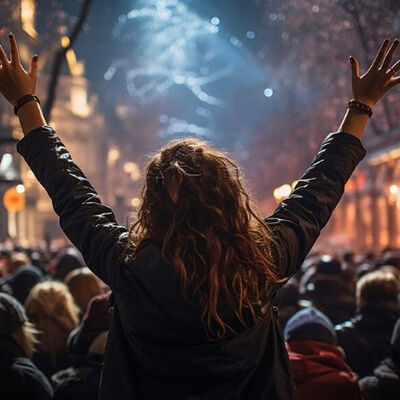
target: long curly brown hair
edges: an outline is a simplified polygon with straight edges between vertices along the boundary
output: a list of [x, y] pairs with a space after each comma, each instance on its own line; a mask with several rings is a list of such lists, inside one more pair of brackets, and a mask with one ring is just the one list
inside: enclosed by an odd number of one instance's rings
[[139, 208], [137, 222], [131, 226], [129, 234], [129, 253], [135, 255], [147, 238], [161, 243], [163, 259], [176, 268], [180, 275], [183, 293], [197, 298], [201, 308], [203, 322], [213, 336], [224, 337], [228, 331], [236, 332], [221, 315], [220, 305], [225, 304], [232, 310], [240, 322], [245, 325], [244, 312], [250, 315], [255, 322], [260, 318], [256, 311], [257, 307], [267, 299], [273, 284], [282, 282], [273, 263], [271, 250], [273, 238], [269, 229], [253, 210], [249, 196], [242, 183], [238, 166], [222, 152], [214, 149], [206, 142], [195, 139], [183, 139], [172, 142], [155, 155], [147, 167], [142, 195], [142, 202]]

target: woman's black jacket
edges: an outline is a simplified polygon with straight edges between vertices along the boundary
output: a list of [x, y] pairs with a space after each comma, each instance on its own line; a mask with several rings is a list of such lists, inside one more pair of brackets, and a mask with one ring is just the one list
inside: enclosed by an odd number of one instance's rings
[[[208, 340], [201, 322], [199, 309], [183, 297], [175, 269], [163, 261], [159, 246], [151, 242], [141, 250], [133, 261], [124, 262], [122, 258], [127, 242], [127, 228], [118, 225], [110, 208], [102, 204], [98, 195], [77, 165], [73, 162], [69, 153], [54, 131], [46, 126], [30, 131], [18, 144], [18, 150], [48, 193], [60, 218], [60, 225], [73, 244], [81, 251], [89, 268], [113, 289], [115, 305], [106, 352], [99, 399], [171, 399], [175, 400], [214, 399], [291, 399], [295, 396], [287, 354], [270, 300], [266, 298], [263, 321], [236, 336], [218, 341]], [[346, 133], [333, 133], [326, 138], [313, 163], [300, 180], [290, 197], [281, 203], [272, 216], [266, 219], [276, 238], [275, 261], [283, 278], [293, 275], [301, 265], [343, 194], [345, 184], [356, 166], [366, 153], [358, 138]]]

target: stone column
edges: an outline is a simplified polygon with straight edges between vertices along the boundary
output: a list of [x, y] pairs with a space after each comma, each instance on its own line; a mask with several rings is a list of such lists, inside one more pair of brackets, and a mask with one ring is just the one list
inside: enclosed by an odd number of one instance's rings
[[370, 204], [371, 222], [372, 241], [373, 251], [377, 250], [380, 246], [380, 229], [381, 225], [380, 222], [380, 218], [378, 206], [378, 202], [379, 194], [376, 188], [374, 186], [371, 190], [370, 195], [371, 200]]
[[[396, 196], [389, 194], [391, 193], [386, 193], [387, 205], [388, 230], [389, 238], [388, 242], [390, 246], [397, 246], [397, 203], [396, 205], [397, 200]], [[387, 171], [387, 181], [390, 186], [393, 182], [394, 165], [389, 165]]]

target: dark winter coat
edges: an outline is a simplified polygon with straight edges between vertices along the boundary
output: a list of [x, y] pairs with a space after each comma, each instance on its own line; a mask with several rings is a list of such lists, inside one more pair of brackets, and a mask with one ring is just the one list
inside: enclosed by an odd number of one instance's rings
[[38, 349], [34, 354], [32, 359], [36, 366], [45, 374], [49, 380], [53, 374], [62, 369], [68, 368], [72, 365], [72, 361], [69, 353], [67, 349], [63, 348], [62, 350], [53, 355], [47, 352], [43, 352]]
[[380, 306], [376, 304], [370, 304], [361, 308], [355, 317], [335, 327], [336, 332], [338, 339], [338, 345], [344, 349], [347, 362], [350, 366], [361, 378], [368, 375], [372, 375], [373, 371], [383, 359], [389, 357], [391, 346], [390, 341], [396, 321], [399, 317], [399, 312], [396, 307]]
[[[293, 399], [294, 395], [289, 360], [271, 303], [273, 298], [266, 298], [262, 321], [236, 336], [217, 341], [210, 341], [206, 335], [198, 305], [189, 303], [182, 294], [177, 273], [174, 267], [165, 263], [161, 255], [161, 247], [152, 241], [141, 249], [133, 261], [125, 263], [122, 256], [127, 246], [127, 229], [118, 225], [111, 210], [100, 202], [98, 195], [78, 167], [73, 162], [66, 148], [50, 127], [41, 127], [29, 133], [18, 143], [18, 150], [50, 196], [64, 232], [82, 253], [86, 263], [114, 292], [115, 304], [107, 346], [100, 395], [100, 399], [188, 399], [275, 399]], [[289, 277], [297, 271], [341, 197], [346, 182], [365, 152], [359, 140], [350, 134], [338, 133], [327, 137], [313, 163], [299, 182], [293, 193], [266, 221], [276, 237], [275, 261], [282, 277]], [[232, 313], [228, 309], [223, 319], [236, 324]]]
[[68, 348], [72, 356], [73, 366], [64, 370], [59, 371], [52, 376], [52, 380], [55, 400], [73, 400], [81, 398], [87, 400], [97, 400], [99, 391], [100, 381], [104, 358], [104, 350], [93, 355], [94, 349], [90, 347], [97, 341], [102, 350], [105, 339], [103, 335], [105, 335], [109, 329], [108, 304], [109, 293], [95, 297], [90, 301], [80, 325], [70, 333], [68, 340]]
[[364, 377], [359, 383], [364, 400], [398, 400], [400, 397], [400, 367], [396, 366], [391, 359], [385, 359], [374, 371], [373, 376]]
[[32, 361], [25, 356], [12, 338], [0, 336], [0, 398], [3, 400], [47, 400], [53, 398], [53, 391], [49, 382], [42, 372], [36, 368]]
[[390, 353], [391, 357], [384, 360], [379, 365], [374, 371], [373, 376], [368, 376], [362, 379], [359, 384], [363, 395], [364, 400], [397, 400], [400, 396], [400, 318], [396, 324], [391, 339], [391, 349]]
[[85, 359], [81, 358], [79, 364], [57, 372], [57, 373], [52, 376], [52, 382], [54, 390], [54, 400], [73, 400], [77, 399], [94, 400], [98, 400], [99, 386], [103, 363], [103, 356], [97, 355], [90, 355], [88, 354]]

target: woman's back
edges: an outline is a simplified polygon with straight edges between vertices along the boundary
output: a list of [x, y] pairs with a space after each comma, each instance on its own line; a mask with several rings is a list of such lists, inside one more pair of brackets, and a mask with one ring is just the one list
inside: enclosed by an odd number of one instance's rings
[[[275, 315], [271, 307], [267, 303], [267, 311], [259, 323], [234, 336], [220, 340], [209, 340], [206, 328], [202, 322], [199, 307], [187, 301], [180, 290], [179, 278], [174, 268], [165, 263], [161, 256], [161, 249], [153, 244], [148, 244], [131, 263], [121, 266], [127, 273], [121, 273], [121, 282], [114, 287], [114, 308], [102, 384], [102, 398], [111, 399], [114, 394], [114, 385], [118, 385], [126, 398], [167, 399], [189, 399], [193, 398], [216, 399], [244, 398], [261, 399], [270, 397], [280, 399], [291, 399], [293, 395], [289, 365]], [[235, 318], [232, 311], [223, 317]], [[240, 326], [240, 322], [232, 320], [233, 324]], [[279, 375], [279, 381], [274, 380]]]

